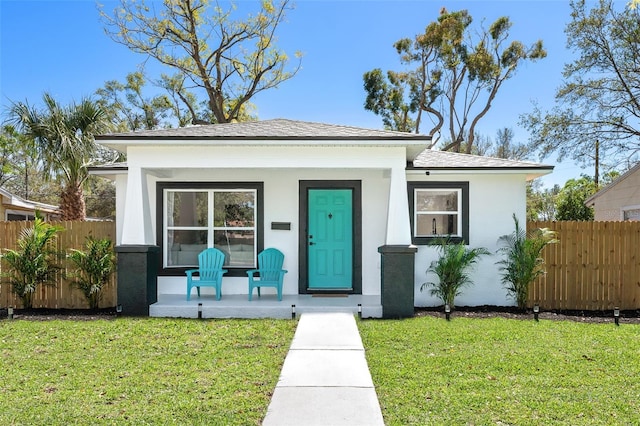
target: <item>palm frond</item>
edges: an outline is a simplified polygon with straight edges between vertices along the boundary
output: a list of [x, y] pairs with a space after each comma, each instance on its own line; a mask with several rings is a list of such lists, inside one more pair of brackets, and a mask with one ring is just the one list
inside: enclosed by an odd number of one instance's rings
[[430, 287], [430, 294], [442, 300], [444, 304], [448, 304], [453, 308], [455, 298], [461, 294], [463, 288], [472, 284], [470, 273], [471, 268], [478, 263], [482, 256], [491, 254], [487, 249], [482, 247], [476, 248], [469, 248], [463, 243], [453, 243], [448, 239], [440, 239], [435, 242], [439, 253], [438, 259], [432, 261], [427, 271], [427, 274], [432, 273], [438, 277], [438, 282], [426, 282], [421, 287], [421, 291]]
[[502, 282], [508, 293], [514, 299], [520, 308], [525, 308], [528, 295], [529, 284], [545, 273], [542, 252], [547, 245], [557, 242], [554, 232], [547, 229], [538, 229], [528, 233], [520, 227], [517, 218], [514, 213], [515, 230], [512, 234], [501, 236], [498, 241], [502, 246], [498, 250], [504, 257], [495, 264], [501, 265], [499, 269], [502, 273]]
[[34, 294], [39, 285], [54, 285], [56, 275], [61, 268], [55, 262], [56, 253], [54, 245], [56, 234], [62, 228], [45, 223], [42, 219], [37, 217], [32, 227], [26, 228], [21, 232], [17, 245], [18, 250], [5, 250], [1, 256], [10, 267], [2, 275], [11, 286], [12, 292], [22, 299], [24, 308], [31, 308]]
[[76, 267], [70, 276], [75, 279], [70, 283], [82, 291], [91, 308], [98, 308], [102, 295], [102, 289], [108, 282], [115, 269], [116, 264], [111, 242], [108, 238], [96, 239], [89, 237], [85, 244], [85, 250], [71, 250], [68, 257]]

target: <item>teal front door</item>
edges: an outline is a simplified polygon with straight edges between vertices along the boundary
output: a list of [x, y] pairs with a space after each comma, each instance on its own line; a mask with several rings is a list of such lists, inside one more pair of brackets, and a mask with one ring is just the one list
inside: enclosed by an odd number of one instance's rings
[[353, 286], [353, 191], [349, 189], [309, 189], [308, 196], [308, 286], [309, 290], [352, 290]]

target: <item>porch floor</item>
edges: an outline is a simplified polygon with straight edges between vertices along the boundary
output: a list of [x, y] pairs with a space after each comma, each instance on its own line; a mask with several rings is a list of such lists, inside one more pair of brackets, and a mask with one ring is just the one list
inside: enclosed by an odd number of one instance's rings
[[283, 295], [282, 301], [278, 301], [276, 295], [263, 295], [260, 299], [255, 294], [252, 301], [247, 301], [247, 295], [223, 295], [221, 300], [217, 301], [214, 295], [204, 295], [199, 298], [192, 296], [190, 301], [186, 300], [186, 294], [159, 294], [157, 302], [149, 306], [149, 317], [160, 317], [197, 318], [201, 307], [202, 318], [274, 318], [291, 319], [293, 311], [297, 317], [306, 312], [322, 313], [335, 312], [344, 312], [356, 314], [360, 312], [363, 318], [382, 318], [382, 308], [380, 296], [352, 295], [343, 296]]

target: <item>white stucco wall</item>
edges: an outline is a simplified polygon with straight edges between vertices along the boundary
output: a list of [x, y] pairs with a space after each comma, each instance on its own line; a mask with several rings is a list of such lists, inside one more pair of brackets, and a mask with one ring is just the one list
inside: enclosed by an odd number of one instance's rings
[[[463, 289], [463, 295], [456, 297], [456, 306], [467, 306], [495, 305], [502, 306], [515, 304], [513, 300], [507, 298], [501, 283], [498, 268], [495, 264], [501, 258], [495, 254], [498, 247], [497, 240], [502, 235], [509, 234], [514, 231], [513, 212], [518, 216], [521, 226], [526, 226], [526, 191], [525, 174], [484, 174], [434, 175], [430, 176], [408, 175], [408, 181], [424, 181], [469, 182], [469, 247], [485, 247], [493, 254], [482, 259], [471, 274], [474, 284]], [[440, 300], [430, 295], [428, 289], [420, 291], [421, 285], [428, 281], [436, 281], [436, 277], [432, 274], [427, 275], [426, 272], [431, 262], [437, 258], [437, 251], [434, 247], [420, 246], [415, 258], [415, 305], [420, 307], [443, 305]]]
[[[389, 183], [380, 170], [339, 171], [321, 170], [246, 170], [225, 170], [202, 171], [198, 173], [184, 171], [176, 174], [175, 179], [184, 181], [187, 177], [191, 180], [204, 181], [264, 181], [264, 247], [278, 247], [285, 255], [284, 268], [289, 271], [285, 276], [283, 294], [298, 294], [298, 234], [300, 230], [298, 215], [299, 201], [299, 180], [362, 180], [362, 190], [363, 208], [362, 263], [367, 266], [362, 269], [362, 293], [368, 295], [380, 295], [380, 265], [377, 247], [384, 244], [386, 221], [386, 207]], [[158, 293], [179, 294], [185, 292], [185, 277], [158, 277]], [[225, 277], [223, 290], [225, 294], [247, 294], [247, 277]], [[291, 222], [291, 231], [269, 229], [271, 222]], [[265, 293], [269, 293], [273, 289], [264, 289]]]

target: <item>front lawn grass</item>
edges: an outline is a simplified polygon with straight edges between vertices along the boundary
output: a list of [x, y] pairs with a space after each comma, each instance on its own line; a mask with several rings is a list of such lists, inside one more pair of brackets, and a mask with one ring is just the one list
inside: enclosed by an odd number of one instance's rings
[[43, 321], [0, 321], [0, 424], [164, 424], [258, 425], [264, 417], [294, 333], [297, 322], [280, 320], [220, 320], [138, 319], [123, 318], [115, 320], [76, 321], [63, 320]]
[[358, 322], [368, 362], [387, 426], [396, 425], [441, 425], [445, 424], [498, 425], [640, 425], [640, 325], [591, 324], [555, 321], [522, 321], [499, 318], [485, 319], [454, 318], [449, 322], [435, 317], [424, 317], [389, 321], [367, 320]]

